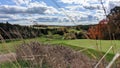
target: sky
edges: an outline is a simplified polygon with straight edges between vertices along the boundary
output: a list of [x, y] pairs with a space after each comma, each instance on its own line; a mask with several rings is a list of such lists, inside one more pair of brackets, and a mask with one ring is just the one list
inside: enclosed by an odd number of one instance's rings
[[[56, 25], [71, 25], [88, 24], [95, 24], [99, 21], [105, 18], [105, 14], [101, 4], [101, 0], [0, 0], [0, 22], [5, 22], [7, 21], [13, 24], [27, 25], [38, 24]], [[107, 14], [111, 11], [109, 10], [113, 8], [116, 6], [120, 6], [120, 0], [102, 0], [102, 4], [103, 3], [106, 10]]]

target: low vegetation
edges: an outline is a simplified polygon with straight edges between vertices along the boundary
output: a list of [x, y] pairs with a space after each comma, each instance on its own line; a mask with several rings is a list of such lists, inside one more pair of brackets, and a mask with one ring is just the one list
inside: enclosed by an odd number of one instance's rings
[[53, 45], [55, 46], [48, 44], [43, 44], [36, 42], [32, 42], [28, 44], [23, 44], [18, 47], [17, 50], [17, 55], [19, 59], [21, 59], [26, 60], [29, 64], [30, 62], [30, 67], [33, 67], [44, 68], [45, 65], [46, 67], [47, 68], [60, 68], [58, 67], [63, 68], [79, 68], [77, 67], [84, 68], [93, 68], [93, 67], [96, 63], [96, 62], [89, 58], [85, 55], [79, 52], [75, 51], [68, 47], [57, 45]]

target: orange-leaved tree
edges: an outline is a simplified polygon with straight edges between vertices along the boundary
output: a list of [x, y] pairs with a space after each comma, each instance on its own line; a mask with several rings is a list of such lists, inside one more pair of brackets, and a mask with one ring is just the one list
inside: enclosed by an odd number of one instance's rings
[[107, 29], [107, 25], [108, 21], [105, 19], [104, 19], [99, 22], [100, 23], [94, 26], [91, 26], [88, 31], [88, 35], [90, 39], [104, 39], [105, 37], [105, 36]]

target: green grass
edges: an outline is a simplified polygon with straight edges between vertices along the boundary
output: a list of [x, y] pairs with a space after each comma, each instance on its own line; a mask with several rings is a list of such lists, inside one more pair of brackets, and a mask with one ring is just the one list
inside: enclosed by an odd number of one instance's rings
[[0, 43], [0, 51], [1, 53], [5, 53], [9, 51], [6, 50], [9, 50], [13, 52], [15, 52], [15, 47], [18, 45], [22, 44], [23, 42], [38, 41], [43, 43], [52, 44], [58, 44], [70, 47], [75, 49], [79, 51], [80, 50], [84, 50], [85, 49], [84, 53], [85, 52], [86, 52], [90, 53], [90, 51], [92, 56], [97, 55], [97, 54], [99, 51], [103, 53], [107, 53], [106, 52], [112, 45], [113, 47], [113, 48], [109, 53], [109, 54], [114, 55], [114, 52], [117, 52], [119, 50], [120, 46], [120, 41], [118, 40], [111, 41], [109, 40], [96, 40], [84, 39], [70, 40], [61, 40], [57, 39], [43, 38], [36, 38], [34, 39], [28, 39], [22, 40], [12, 41], [4, 43]]
[[[30, 65], [31, 64], [26, 61], [18, 61], [18, 63], [14, 62], [10, 63], [11, 62], [5, 62], [7, 63], [0, 64], [0, 68], [25, 68], [26, 66], [26, 68], [30, 66]], [[19, 62], [19, 66], [18, 64]]]
[[[8, 46], [7, 47], [10, 51], [15, 52], [15, 47], [23, 43], [24, 42], [37, 41], [48, 44], [59, 44], [61, 45], [70, 47], [78, 51], [84, 50], [82, 52], [88, 55], [89, 57], [97, 60], [97, 59], [99, 60], [106, 52], [110, 47], [111, 46], [113, 46], [114, 49], [110, 51], [109, 54], [106, 55], [105, 59], [109, 61], [113, 58], [114, 54], [113, 50], [115, 51], [119, 51], [118, 50], [120, 47], [120, 41], [118, 40], [111, 41], [109, 40], [97, 40], [97, 41], [95, 40], [85, 39], [69, 40], [61, 40], [57, 39], [43, 38], [37, 38], [33, 39], [28, 39], [14, 41], [16, 40], [13, 41], [11, 41], [4, 43], [0, 43], [0, 51], [1, 53], [5, 53], [9, 52], [5, 50], [4, 47], [4, 46]], [[17, 64], [13, 62], [14, 63], [8, 63], [0, 64], [0, 68], [11, 68], [11, 67], [15, 68], [16, 67], [12, 64]], [[22, 67], [23, 65], [25, 66], [27, 65], [23, 63], [23, 64], [20, 63]], [[99, 47], [96, 46], [98, 45]], [[101, 49], [100, 47], [101, 44]]]
[[22, 40], [18, 39], [20, 40], [11, 40], [13, 41], [9, 40], [8, 42], [8, 40], [4, 42], [0, 42], [0, 53], [8, 53], [10, 51], [11, 52], [15, 52], [16, 47], [21, 44], [25, 42], [35, 41], [35, 39], [26, 39]]
[[[66, 40], [62, 42], [69, 45], [71, 45], [80, 47], [87, 48], [97, 50], [99, 50], [105, 52], [112, 46], [114, 47], [112, 48], [116, 48], [113, 50], [117, 51], [120, 47], [120, 41], [116, 41], [116, 44], [112, 44], [111, 41], [106, 40], [102, 40], [100, 44], [100, 40], [97, 41], [97, 45], [96, 42], [96, 40], [91, 40], [83, 39], [81, 40]], [[113, 53], [111, 50], [110, 53]], [[54, 42], [55, 42], [55, 41], [54, 40]], [[58, 40], [58, 42], [59, 42], [59, 41]], [[60, 42], [61, 42], [61, 41], [60, 40]], [[101, 48], [100, 49], [100, 47], [101, 47]]]
[[29, 39], [23, 40], [12, 41], [4, 43], [0, 43], [0, 51], [2, 52], [6, 51], [4, 49], [6, 46], [9, 50], [14, 51], [16, 50], [14, 49], [15, 47], [16, 46], [24, 42], [37, 41], [39, 41], [43, 43], [47, 43], [50, 44], [48, 43], [55, 44], [59, 44], [68, 45], [80, 47], [85, 48], [96, 50], [101, 50], [99, 51], [105, 52], [112, 46], [113, 46], [113, 50], [109, 52], [112, 53], [113, 53], [119, 50], [120, 46], [120, 40], [113, 40], [112, 42], [109, 40], [96, 40], [84, 39], [70, 40], [53, 39], [45, 38], [37, 38], [33, 39]]
[[42, 38], [38, 38], [38, 42], [39, 41], [47, 43], [56, 44], [61, 44], [75, 46], [85, 48], [96, 50], [103, 51], [101, 52], [106, 52], [112, 45], [113, 47], [113, 49], [109, 52], [113, 54], [115, 53], [113, 52], [117, 52], [120, 48], [120, 40], [111, 40], [113, 41], [107, 40], [98, 40], [84, 39], [70, 40], [60, 40], [48, 39]]

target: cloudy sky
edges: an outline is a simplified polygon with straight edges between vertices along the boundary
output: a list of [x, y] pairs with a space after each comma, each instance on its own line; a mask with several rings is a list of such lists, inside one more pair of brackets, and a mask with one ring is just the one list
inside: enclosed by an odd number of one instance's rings
[[[91, 24], [98, 23], [98, 21], [104, 18], [105, 18], [105, 14], [102, 7], [100, 0], [0, 0], [0, 22], [5, 22], [7, 21], [13, 24], [29, 25], [34, 24], [40, 24], [57, 25], [68, 25], [85, 24]], [[106, 9], [107, 14], [109, 13], [110, 9], [111, 9], [115, 6], [119, 6], [120, 4], [120, 0], [102, 0], [103, 3]]]

